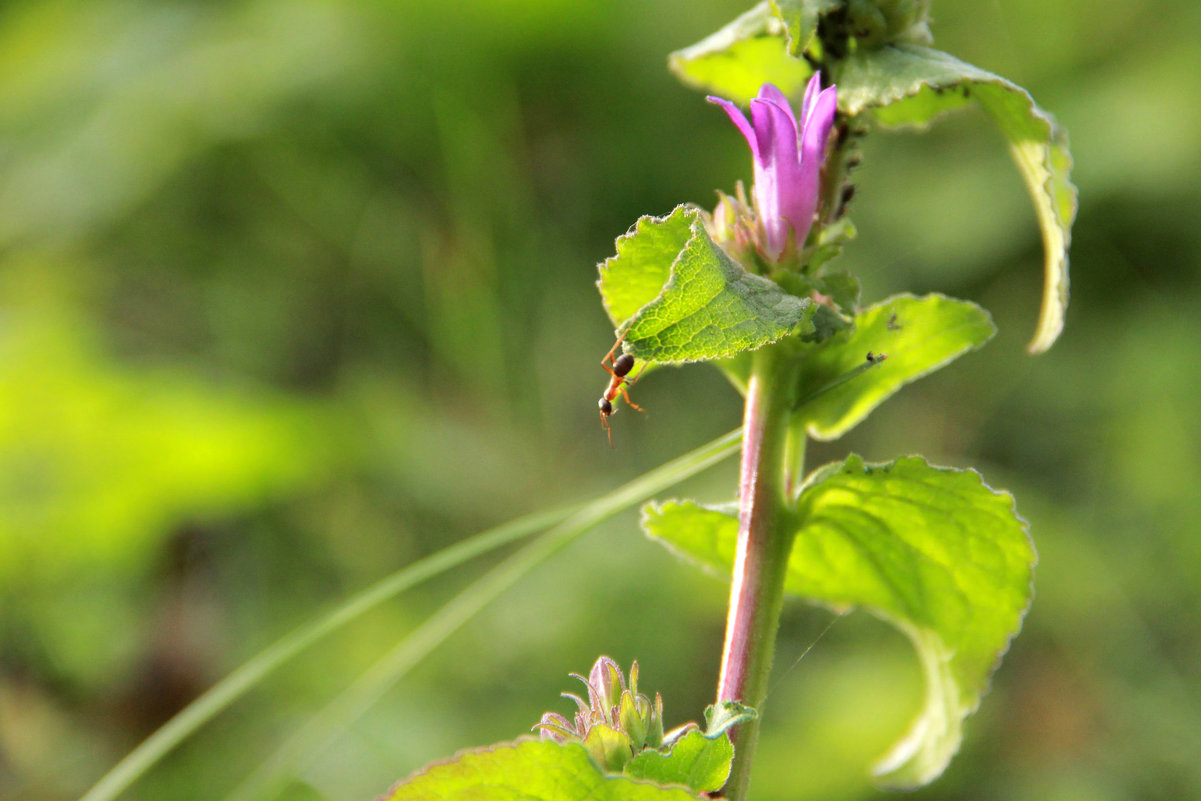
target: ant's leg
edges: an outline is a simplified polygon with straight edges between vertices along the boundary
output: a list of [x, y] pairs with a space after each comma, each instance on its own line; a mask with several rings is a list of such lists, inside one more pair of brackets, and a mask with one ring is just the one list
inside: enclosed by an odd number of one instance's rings
[[627, 389], [624, 386], [619, 388], [619, 391], [626, 404], [633, 409], [645, 413], [645, 410], [641, 407], [632, 402], [628, 395]]
[[632, 378], [625, 378], [624, 382], [626, 386], [633, 386], [640, 378], [650, 364], [648, 361], [644, 361], [637, 375]]
[[619, 378], [613, 368], [605, 362], [615, 363], [613, 356], [620, 344], [620, 339], [613, 347], [606, 356], [602, 358], [601, 363], [602, 368], [606, 370], [612, 377]]
[[602, 358], [601, 363], [602, 367], [608, 372], [615, 377], [618, 377], [606, 362], [614, 363], [614, 354], [615, 354], [626, 336], [627, 331], [623, 331], [616, 341], [614, 345], [608, 353]]

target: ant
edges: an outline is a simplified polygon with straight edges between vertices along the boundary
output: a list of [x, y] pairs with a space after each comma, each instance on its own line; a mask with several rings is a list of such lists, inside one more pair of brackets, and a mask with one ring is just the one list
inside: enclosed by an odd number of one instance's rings
[[610, 449], [613, 445], [609, 417], [615, 410], [612, 402], [620, 395], [630, 407], [641, 412], [645, 410], [632, 402], [628, 396], [627, 387], [633, 386], [641, 375], [634, 378], [627, 378], [635, 363], [634, 357], [624, 353], [614, 359], [614, 355], [620, 346], [625, 336], [624, 331], [612, 348], [601, 361], [601, 366], [610, 374], [611, 378], [598, 403], [600, 420], [608, 438]]

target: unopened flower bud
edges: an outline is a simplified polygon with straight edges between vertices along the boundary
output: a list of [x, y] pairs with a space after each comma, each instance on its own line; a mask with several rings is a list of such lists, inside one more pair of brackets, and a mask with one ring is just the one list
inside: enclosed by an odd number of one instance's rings
[[588, 687], [588, 702], [570, 692], [562, 694], [576, 703], [577, 711], [572, 722], [558, 713], [546, 713], [536, 727], [544, 740], [583, 743], [593, 760], [606, 771], [618, 772], [633, 755], [647, 748], [656, 748], [663, 744], [662, 700], [658, 694], [653, 701], [637, 690], [638, 668], [636, 661], [631, 668], [628, 688], [623, 673], [612, 659], [601, 656], [593, 666], [588, 679], [572, 674]]

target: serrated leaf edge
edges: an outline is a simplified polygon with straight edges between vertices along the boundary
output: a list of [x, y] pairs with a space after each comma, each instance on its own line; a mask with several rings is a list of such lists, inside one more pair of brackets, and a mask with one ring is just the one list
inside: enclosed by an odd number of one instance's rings
[[[703, 211], [692, 204], [682, 204], [676, 209], [685, 208], [685, 214], [691, 217], [690, 224], [691, 234], [672, 261], [668, 273], [668, 278], [657, 295], [621, 324], [616, 331], [617, 336], [623, 336], [641, 321], [643, 312], [675, 289], [678, 275], [676, 267], [680, 259], [695, 241], [702, 240], [721, 257], [726, 259], [741, 272], [742, 280], [769, 284], [780, 292], [782, 297], [796, 298], [804, 308], [813, 304], [813, 300], [792, 295], [769, 278], [753, 273], [726, 252], [709, 234], [706, 228]], [[638, 353], [636, 340], [629, 341], [629, 352], [646, 361], [661, 365], [678, 365], [727, 359], [768, 346], [796, 333], [799, 326], [803, 325], [805, 321], [803, 317], [790, 328], [781, 331], [774, 337], [767, 339], [752, 347], [740, 348], [726, 352], [711, 353], [694, 358], [653, 359]]]
[[[685, 214], [699, 215], [699, 208], [691, 204], [683, 203], [673, 208], [670, 212], [662, 216], [642, 215], [622, 234], [615, 239], [614, 254], [604, 259], [598, 266], [599, 277], [596, 283], [601, 295], [602, 303], [609, 318], [616, 325], [615, 334], [620, 334], [637, 315], [637, 311], [622, 321], [616, 320], [603, 286], [604, 280], [613, 263], [622, 257], [621, 244], [637, 236], [644, 225], [659, 224], [665, 223], [679, 211], [684, 210]], [[669, 281], [675, 264], [679, 256], [678, 251], [668, 268], [668, 278], [664, 285]], [[695, 238], [696, 234], [690, 219], [691, 236], [685, 240], [684, 247]], [[662, 295], [663, 287], [658, 294], [644, 305], [648, 305]]]
[[[976, 468], [958, 468], [933, 464], [924, 457], [914, 454], [879, 463], [866, 462], [859, 454], [851, 454], [841, 462], [834, 462], [813, 470], [803, 483], [798, 498], [798, 510], [802, 504], [805, 492], [831, 476], [839, 474], [867, 474], [874, 470], [889, 472], [903, 463], [916, 463], [935, 471], [974, 476], [979, 487], [991, 494], [1008, 500], [1008, 512], [1018, 523], [1031, 553], [1025, 605], [1018, 611], [1015, 626], [997, 651], [984, 675], [984, 683], [978, 692], [973, 692], [970, 703], [964, 710], [961, 721], [974, 714], [991, 688], [992, 679], [1021, 630], [1034, 599], [1034, 576], [1039, 559], [1028, 521], [1018, 512], [1015, 496], [1009, 491], [992, 487]], [[909, 789], [929, 783], [942, 773], [961, 747], [962, 735], [948, 755], [947, 761], [937, 773], [922, 777], [917, 784], [902, 782], [891, 784], [886, 781], [887, 773], [900, 767], [920, 746], [924, 712], [930, 701], [927, 684], [921, 709], [905, 733], [873, 766], [873, 777], [886, 779], [881, 784], [898, 789]], [[912, 640], [916, 655], [922, 659], [917, 640], [931, 631], [864, 604], [805, 600], [840, 611], [850, 608], [860, 608], [896, 628]], [[930, 667], [922, 662], [923, 674], [927, 673]]]

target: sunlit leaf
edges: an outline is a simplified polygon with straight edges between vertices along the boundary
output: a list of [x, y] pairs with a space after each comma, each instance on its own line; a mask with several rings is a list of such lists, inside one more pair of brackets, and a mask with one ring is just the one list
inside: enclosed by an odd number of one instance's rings
[[629, 232], [616, 239], [616, 255], [600, 264], [598, 285], [606, 311], [616, 326], [621, 326], [643, 307], [658, 296], [671, 275], [671, 268], [677, 256], [693, 236], [692, 227], [693, 215], [686, 206], [680, 205], [665, 217], [642, 216]]
[[[601, 265], [598, 285], [614, 323], [623, 328], [626, 349], [640, 359], [664, 364], [724, 358], [764, 346], [789, 334], [810, 332], [815, 303], [787, 293], [772, 281], [746, 271], [710, 239], [698, 210], [681, 206], [665, 219], [643, 218], [633, 232], [618, 239], [618, 254]], [[668, 277], [650, 302], [644, 301], [652, 284], [666, 273]], [[645, 303], [626, 320], [623, 316], [639, 301]], [[690, 235], [681, 245], [683, 223], [688, 222]]]
[[944, 112], [975, 101], [990, 114], [1006, 138], [1036, 210], [1044, 244], [1044, 292], [1038, 326], [1028, 348], [1033, 354], [1049, 349], [1061, 332], [1069, 294], [1068, 257], [1071, 229], [1077, 206], [1076, 190], [1069, 179], [1071, 160], [1065, 134], [1050, 116], [1036, 105], [1027, 91], [1009, 81], [936, 50], [909, 44], [856, 52], [840, 63], [834, 76], [838, 86], [840, 111], [852, 115], [869, 110], [885, 125], [924, 125]]
[[[755, 97], [763, 83], [773, 83], [788, 96], [800, 96], [813, 69], [804, 61], [789, 54], [785, 27], [767, 2], [762, 2], [702, 41], [672, 54], [669, 59], [669, 67], [683, 83], [742, 104]], [[798, 17], [788, 30], [794, 42], [803, 35]]]
[[635, 778], [649, 780], [661, 785], [676, 784], [683, 785], [699, 793], [715, 792], [721, 789], [729, 776], [734, 749], [727, 735], [723, 733], [715, 737], [707, 737], [698, 729], [692, 729], [684, 734], [666, 750], [645, 750], [636, 755], [625, 767], [625, 774]]
[[641, 525], [648, 537], [658, 541], [670, 550], [698, 564], [716, 576], [729, 578], [735, 554], [738, 530], [737, 507], [717, 507], [705, 506], [689, 500], [652, 501], [643, 507]]
[[[929, 782], [943, 771], [962, 740], [962, 721], [976, 709], [992, 674], [1029, 605], [1035, 556], [1024, 521], [1016, 515], [1011, 495], [988, 488], [975, 471], [935, 468], [916, 456], [881, 465], [867, 465], [855, 456], [813, 474], [799, 499], [796, 536], [788, 565], [785, 592], [837, 608], [864, 607], [898, 628], [914, 644], [926, 681], [926, 702], [909, 732], [876, 766], [877, 779], [888, 786], [911, 787]], [[645, 506], [642, 523], [649, 536], [720, 574], [729, 575], [735, 551], [739, 523], [731, 510], [707, 508], [686, 500]]]
[[392, 788], [380, 801], [475, 801], [482, 798], [491, 801], [693, 801], [699, 797], [679, 787], [662, 787], [623, 776], [603, 774], [589, 758], [586, 750], [578, 744], [562, 744], [546, 741], [524, 740], [461, 753], [450, 760], [427, 767]]
[[[813, 438], [824, 440], [836, 439], [862, 421], [868, 414], [901, 388], [988, 341], [996, 331], [988, 313], [975, 304], [935, 294], [919, 297], [906, 294], [895, 296], [858, 314], [854, 327], [844, 339], [830, 339], [805, 356], [802, 366], [801, 388], [811, 393], [802, 397], [798, 413]], [[867, 353], [888, 355], [886, 361], [852, 380], [841, 380], [866, 362]]]

